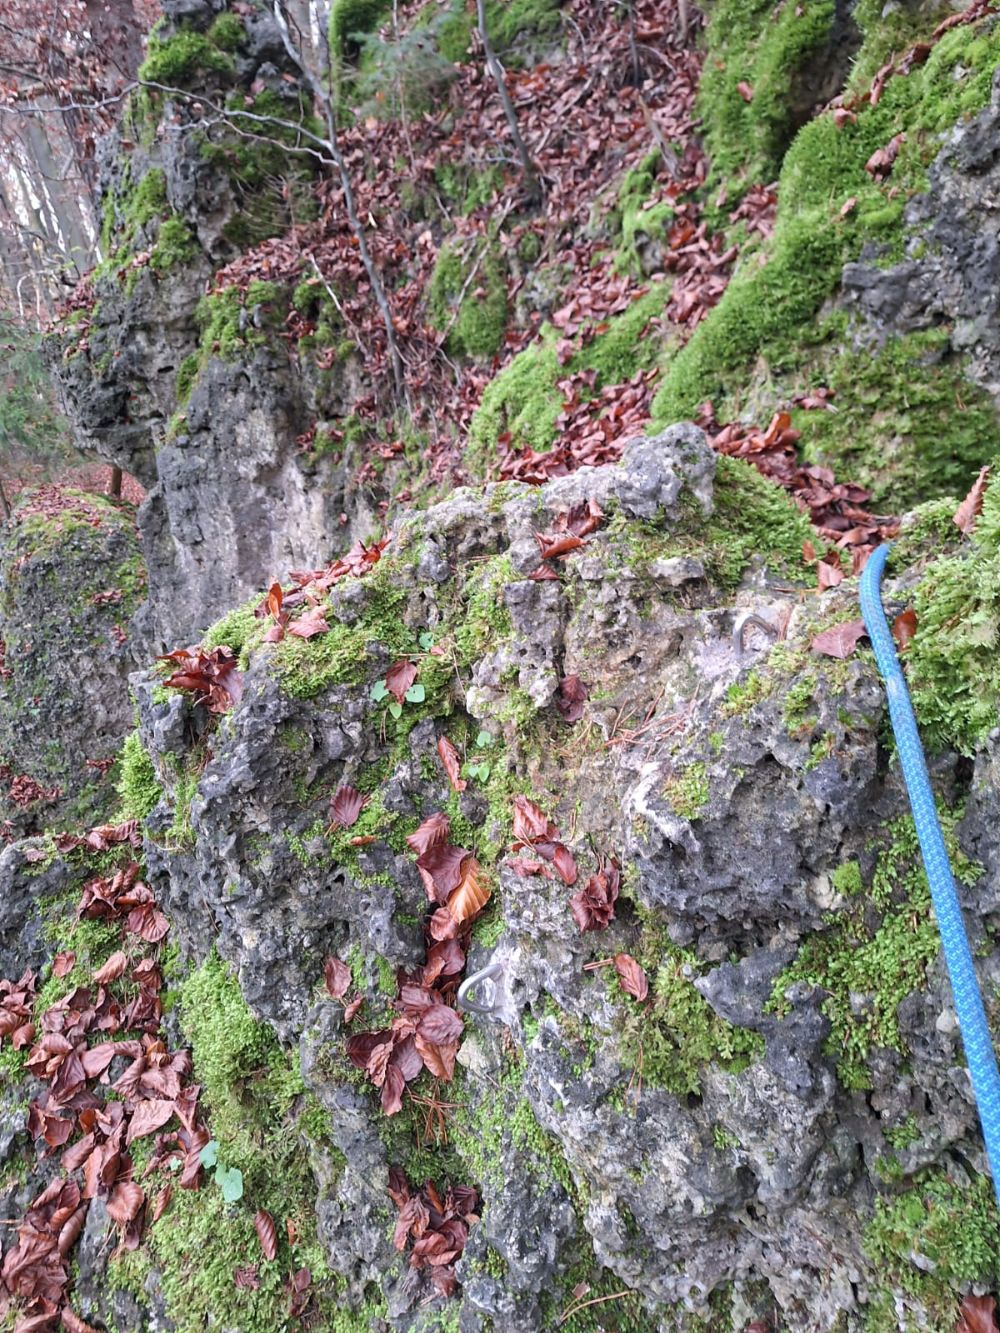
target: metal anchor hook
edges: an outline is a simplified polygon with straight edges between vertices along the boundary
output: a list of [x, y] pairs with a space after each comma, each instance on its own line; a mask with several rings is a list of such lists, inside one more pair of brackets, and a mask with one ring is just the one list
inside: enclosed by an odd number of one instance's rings
[[[493, 962], [469, 976], [462, 982], [457, 993], [457, 1002], [459, 1007], [467, 1012], [490, 1016], [499, 1013], [502, 1008], [500, 989], [495, 980], [501, 976], [505, 965], [501, 962]], [[482, 982], [492, 982], [490, 1001], [480, 1002], [470, 997], [470, 993]]]
[[745, 631], [751, 627], [757, 627], [776, 640], [780, 635], [780, 629], [756, 612], [746, 611], [737, 616], [734, 625], [732, 637], [735, 651], [741, 657], [745, 651]]

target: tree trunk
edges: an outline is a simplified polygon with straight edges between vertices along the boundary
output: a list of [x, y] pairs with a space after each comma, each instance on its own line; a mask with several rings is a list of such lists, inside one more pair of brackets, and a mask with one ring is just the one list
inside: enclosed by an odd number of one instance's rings
[[483, 47], [487, 67], [497, 87], [511, 134], [522, 166], [524, 181], [530, 202], [535, 203], [540, 201], [542, 194], [540, 177], [521, 134], [515, 109], [505, 82], [503, 70], [493, 48], [488, 33], [484, 0], [477, 0], [477, 28]]
[[113, 465], [111, 469], [111, 473], [108, 491], [108, 495], [116, 499], [121, 499], [123, 474], [120, 467]]

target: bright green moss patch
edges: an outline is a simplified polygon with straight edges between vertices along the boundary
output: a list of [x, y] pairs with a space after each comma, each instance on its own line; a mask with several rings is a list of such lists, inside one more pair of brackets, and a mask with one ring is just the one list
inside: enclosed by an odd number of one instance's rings
[[[716, 176], [749, 183], [771, 181], [777, 176], [785, 150], [796, 130], [793, 105], [797, 78], [808, 61], [827, 44], [835, 16], [835, 0], [806, 0], [802, 3], [775, 6], [771, 0], [719, 0], [712, 10], [706, 33], [707, 50], [697, 104], [705, 125], [706, 143]], [[752, 90], [749, 101], [740, 90], [740, 83]]]
[[222, 645], [228, 646], [236, 655], [241, 657], [241, 665], [245, 666], [246, 651], [260, 642], [267, 628], [267, 623], [256, 616], [255, 612], [262, 599], [260, 594], [255, 594], [242, 605], [230, 611], [206, 630], [202, 640], [202, 646], [209, 650]]
[[[731, 392], [739, 402], [739, 389], [759, 356], [773, 369], [799, 363], [802, 344], [814, 337], [813, 320], [823, 301], [835, 290], [844, 262], [857, 258], [865, 240], [885, 243], [887, 256], [902, 256], [902, 207], [908, 194], [925, 186], [927, 165], [941, 145], [938, 136], [962, 118], [988, 104], [992, 74], [1000, 56], [1000, 29], [985, 24], [952, 30], [936, 44], [926, 64], [889, 81], [877, 106], [861, 106], [856, 123], [837, 129], [830, 112], [803, 126], [784, 156], [779, 185], [779, 207], [774, 234], [762, 251], [744, 258], [720, 302], [669, 365], [664, 385], [653, 404], [654, 422], [663, 425], [691, 417], [705, 399], [719, 400]], [[879, 185], [863, 168], [869, 157], [898, 133], [907, 134], [888, 180]], [[840, 211], [850, 197], [856, 202], [845, 218]]]
[[1000, 567], [1000, 488], [988, 487], [981, 515], [966, 553], [944, 557], [929, 565], [913, 599], [917, 617], [917, 632], [906, 653], [907, 676], [925, 744], [934, 750], [949, 747], [970, 755], [997, 724], [1000, 698]]
[[216, 44], [209, 35], [183, 30], [164, 42], [156, 37], [150, 39], [147, 55], [138, 72], [139, 81], [169, 86], [183, 86], [191, 82], [198, 75], [206, 72], [231, 73], [234, 68], [233, 60], [223, 44]]
[[274, 304], [278, 299], [280, 291], [276, 284], [255, 280], [244, 291], [236, 286], [225, 287], [222, 291], [202, 297], [195, 310], [195, 318], [201, 330], [201, 364], [212, 354], [226, 361], [234, 361], [251, 354], [254, 348], [267, 342], [266, 334], [255, 326], [251, 314], [255, 306]]
[[218, 49], [228, 52], [236, 52], [245, 44], [247, 36], [245, 28], [239, 17], [231, 11], [227, 11], [218, 15], [209, 28], [207, 36], [210, 42]]
[[[256, 1333], [270, 1333], [287, 1325], [289, 1275], [305, 1265], [310, 1271], [322, 1326], [336, 1328], [336, 1284], [316, 1235], [315, 1184], [309, 1164], [309, 1140], [326, 1139], [326, 1118], [305, 1091], [295, 1057], [283, 1052], [270, 1030], [252, 1016], [229, 969], [214, 952], [177, 987], [176, 1000], [185, 1037], [191, 1044], [194, 1080], [202, 1086], [201, 1104], [221, 1162], [242, 1172], [244, 1189], [241, 1200], [228, 1206], [215, 1182], [208, 1177], [198, 1191], [175, 1190], [169, 1207], [156, 1227], [147, 1232], [142, 1249], [112, 1262], [112, 1280], [118, 1285], [138, 1290], [151, 1268], [157, 1268], [168, 1315], [180, 1333], [202, 1330], [206, 1311], [210, 1310], [222, 1325]], [[252, 1219], [257, 1208], [266, 1208], [277, 1221], [278, 1257], [272, 1263], [263, 1259]], [[236, 1269], [253, 1264], [261, 1285], [255, 1289], [235, 1285]], [[290, 1245], [284, 1219], [292, 1222], [297, 1239]], [[324, 1142], [325, 1151], [337, 1162], [339, 1154]]]
[[624, 1013], [618, 1041], [621, 1062], [641, 1070], [642, 1084], [666, 1089], [677, 1096], [700, 1093], [702, 1070], [712, 1063], [737, 1073], [763, 1054], [763, 1042], [758, 1034], [732, 1025], [716, 1013], [694, 985], [693, 980], [704, 968], [695, 955], [674, 945], [665, 932], [651, 925], [644, 933], [638, 957], [650, 981], [650, 1002], [641, 1010], [621, 990], [616, 976], [608, 979], [609, 993], [620, 998]]
[[153, 168], [144, 175], [136, 186], [129, 201], [127, 212], [131, 220], [140, 225], [145, 224], [169, 211], [169, 204], [167, 199], [165, 174], [162, 169]]
[[475, 472], [486, 472], [493, 462], [499, 437], [509, 431], [514, 440], [540, 450], [550, 449], [555, 437], [557, 420], [564, 398], [556, 383], [562, 374], [552, 339], [547, 338], [524, 349], [488, 385], [471, 423], [465, 462]]
[[706, 764], [699, 762], [690, 765], [682, 772], [671, 776], [664, 785], [663, 792], [664, 796], [676, 814], [690, 821], [698, 818], [702, 810], [708, 801], [710, 792]]
[[432, 327], [447, 335], [446, 345], [453, 354], [484, 358], [493, 356], [502, 346], [508, 312], [505, 275], [502, 262], [492, 243], [486, 242], [484, 250], [474, 256], [465, 256], [456, 246], [446, 245], [440, 250], [429, 287], [428, 314]]
[[[912, 818], [906, 817], [889, 824], [868, 895], [857, 893], [857, 876], [843, 865], [838, 890], [851, 895], [843, 909], [833, 918], [828, 928], [805, 938], [794, 961], [776, 980], [770, 1007], [779, 1013], [787, 1010], [786, 991], [797, 982], [816, 987], [824, 993], [820, 1008], [832, 1024], [826, 1052], [837, 1061], [839, 1078], [848, 1089], [865, 1089], [872, 1085], [866, 1061], [873, 1050], [880, 1047], [905, 1050], [897, 1019], [899, 1006], [909, 994], [926, 986], [928, 969], [938, 957], [940, 944]], [[965, 884], [973, 883], [981, 871], [959, 850], [954, 832], [961, 812], [941, 811], [942, 826], [956, 879]], [[871, 925], [870, 907], [881, 914], [877, 924]]]
[[120, 772], [117, 788], [123, 814], [126, 818], [145, 819], [160, 800], [162, 792], [152, 760], [143, 746], [138, 731], [133, 731], [124, 740], [120, 757]]
[[940, 329], [891, 339], [881, 349], [843, 347], [828, 358], [820, 358], [809, 378], [810, 387], [824, 383], [835, 391], [835, 411], [795, 411], [792, 420], [802, 432], [802, 450], [807, 461], [823, 463], [873, 491], [872, 508], [903, 510], [933, 496], [965, 493], [973, 472], [1000, 451], [1000, 417], [990, 395], [964, 378], [960, 364], [947, 354], [948, 334]]
[[947, 1333], [955, 1327], [959, 1284], [977, 1283], [991, 1290], [1000, 1278], [1000, 1214], [990, 1178], [955, 1169], [951, 1172], [944, 1170], [925, 1171], [913, 1179], [902, 1193], [876, 1199], [874, 1215], [865, 1233], [864, 1248], [885, 1282], [900, 1289], [922, 1305], [932, 1321], [920, 1325]]
[[183, 266], [195, 258], [199, 252], [197, 241], [190, 227], [180, 217], [172, 216], [161, 222], [157, 235], [156, 243], [149, 259], [150, 267], [160, 274], [165, 273], [177, 266]]

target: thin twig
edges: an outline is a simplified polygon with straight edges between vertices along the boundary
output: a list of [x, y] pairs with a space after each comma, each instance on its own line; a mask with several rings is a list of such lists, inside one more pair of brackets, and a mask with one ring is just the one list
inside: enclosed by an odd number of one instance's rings
[[582, 1310], [591, 1306], [619, 1299], [633, 1294], [632, 1289], [624, 1289], [617, 1292], [594, 1298], [575, 1304], [570, 1305], [557, 1320], [558, 1325], [565, 1323], [568, 1319]]

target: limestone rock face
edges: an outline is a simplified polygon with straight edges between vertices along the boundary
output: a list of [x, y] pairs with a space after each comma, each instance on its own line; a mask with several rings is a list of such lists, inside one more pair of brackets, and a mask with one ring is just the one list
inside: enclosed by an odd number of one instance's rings
[[[583, 470], [538, 489], [492, 485], [403, 518], [373, 571], [332, 587], [326, 636], [268, 645], [249, 608], [215, 626], [209, 638], [242, 652], [243, 698], [212, 727], [181, 695], [164, 696], [152, 672], [133, 676], [142, 736], [165, 790], [146, 827], [151, 883], [189, 948], [203, 955], [211, 941], [234, 966], [252, 1009], [299, 1049], [305, 1082], [329, 1115], [331, 1139], [349, 1165], [320, 1179], [320, 1235], [355, 1301], [373, 1280], [381, 1286], [394, 1328], [427, 1329], [420, 1282], [385, 1240], [394, 1216], [382, 1190], [386, 1171], [414, 1151], [405, 1126], [379, 1114], [376, 1092], [352, 1072], [343, 1052], [348, 1032], [380, 1025], [398, 980], [424, 960], [427, 899], [404, 836], [438, 809], [488, 874], [494, 898], [469, 942], [468, 970], [499, 962], [498, 1019], [466, 1016], [449, 1129], [450, 1171], [482, 1188], [482, 1216], [460, 1264], [462, 1327], [554, 1328], [551, 1296], [577, 1261], [582, 1237], [618, 1283], [640, 1294], [654, 1326], [672, 1328], [665, 1311], [700, 1311], [721, 1283], [751, 1294], [764, 1281], [790, 1329], [829, 1328], [845, 1313], [852, 1328], [875, 1273], [862, 1242], [884, 1163], [909, 1171], [983, 1160], [971, 1101], [933, 941], [897, 1009], [892, 934], [922, 906], [898, 779], [881, 758], [883, 701], [870, 659], [827, 659], [809, 648], [817, 627], [855, 615], [849, 599], [829, 591], [820, 605], [749, 573], [738, 592], [720, 582], [705, 535], [721, 497], [713, 456], [693, 427], [679, 427], [631, 446], [620, 466]], [[543, 792], [580, 872], [574, 886], [524, 868], [531, 849], [509, 856], [515, 791]], [[623, 872], [614, 918], [604, 931], [580, 932], [569, 899], [611, 857]], [[533, 580], [542, 534], [587, 509], [604, 515], [583, 546], [553, 561], [559, 580]], [[345, 1028], [340, 1003], [316, 998], [326, 955], [354, 959], [368, 1015]], [[415, 661], [426, 698], [394, 720], [375, 687], [401, 655]], [[355, 829], [330, 828], [330, 797], [344, 783], [372, 795]], [[617, 953], [642, 959], [652, 998], [641, 1008], [612, 981]], [[578, 722], [563, 720], [561, 681], [578, 675], [589, 691]], [[454, 792], [438, 757], [442, 736], [457, 744], [467, 786]], [[784, 637], [732, 636], [741, 609], [763, 615]], [[868, 975], [838, 980], [859, 949], [877, 959]], [[992, 910], [989, 890], [969, 889], [970, 920]], [[1000, 971], [1000, 953], [981, 935], [984, 980]], [[692, 523], [703, 533], [702, 559], [685, 555]], [[947, 764], [938, 773], [944, 805], [956, 800]]]
[[145, 572], [131, 513], [95, 496], [48, 487], [24, 496], [6, 530], [0, 552], [0, 637], [5, 645], [4, 671], [0, 680], [0, 751], [6, 771], [3, 787], [5, 815], [19, 831], [36, 826], [43, 810], [49, 820], [64, 816], [76, 801], [82, 819], [94, 814], [96, 769], [87, 764], [114, 758], [132, 720], [126, 677], [134, 664], [126, 639], [130, 619], [145, 592]]
[[950, 343], [955, 354], [966, 357], [967, 374], [1000, 402], [1000, 339], [997, 316], [1000, 286], [1000, 155], [997, 144], [1000, 121], [1000, 74], [994, 77], [991, 105], [971, 120], [952, 129], [929, 171], [929, 190], [916, 195], [906, 207], [906, 222], [912, 238], [905, 261], [885, 268], [877, 264], [877, 253], [845, 268], [843, 282], [845, 303], [858, 310], [877, 337], [951, 326]]

